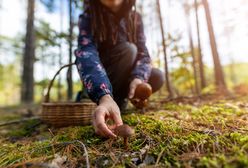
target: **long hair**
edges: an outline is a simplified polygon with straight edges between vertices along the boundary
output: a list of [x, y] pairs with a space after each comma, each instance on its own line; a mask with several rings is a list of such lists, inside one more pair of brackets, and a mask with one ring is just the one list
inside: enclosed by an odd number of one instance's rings
[[[110, 21], [106, 19], [104, 8], [100, 1], [101, 0], [88, 0], [88, 3], [87, 1], [85, 2], [90, 14], [91, 14], [91, 30], [94, 37], [95, 41], [100, 42], [107, 40], [107, 36], [111, 34], [111, 39], [115, 45], [117, 39], [118, 31], [115, 24], [113, 23], [107, 23]], [[130, 42], [136, 43], [137, 39], [136, 34], [137, 20], [135, 2], [137, 0], [124, 0], [123, 5], [120, 12], [122, 14], [128, 10], [129, 12], [124, 14], [123, 16], [126, 22], [126, 32], [128, 39], [129, 43]], [[110, 30], [109, 29], [108, 25], [111, 25]], [[131, 9], [134, 8], [134, 10]]]

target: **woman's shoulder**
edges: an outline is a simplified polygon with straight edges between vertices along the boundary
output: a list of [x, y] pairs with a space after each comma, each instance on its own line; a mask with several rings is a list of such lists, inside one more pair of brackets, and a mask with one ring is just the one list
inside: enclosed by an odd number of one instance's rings
[[81, 27], [90, 27], [91, 19], [91, 18], [90, 14], [88, 10], [84, 10], [81, 14], [79, 14], [78, 22], [78, 26]]
[[140, 24], [142, 21], [142, 17], [141, 13], [135, 10], [134, 10], [130, 12], [132, 13], [131, 14], [133, 18], [135, 18], [137, 24]]
[[132, 10], [131, 12], [130, 10], [130, 14], [134, 17], [134, 16], [138, 19], [142, 19], [142, 16], [140, 12], [136, 10]]

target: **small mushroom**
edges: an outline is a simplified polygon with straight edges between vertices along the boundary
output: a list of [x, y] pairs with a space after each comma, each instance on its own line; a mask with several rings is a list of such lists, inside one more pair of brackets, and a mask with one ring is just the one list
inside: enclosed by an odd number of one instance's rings
[[147, 99], [143, 100], [135, 98], [136, 99], [131, 99], [131, 103], [138, 109], [142, 109], [146, 107], [148, 104], [148, 100]]
[[122, 124], [124, 125], [121, 125], [117, 127], [116, 126], [115, 132], [117, 136], [123, 137], [124, 141], [124, 144], [126, 150], [128, 147], [128, 138], [132, 136], [132, 134], [133, 136], [135, 132], [134, 131], [131, 127], [126, 124]]
[[134, 98], [139, 98], [137, 99], [145, 100], [149, 98], [149, 97], [152, 93], [152, 88], [150, 84], [146, 83], [142, 83], [138, 85], [135, 91]]

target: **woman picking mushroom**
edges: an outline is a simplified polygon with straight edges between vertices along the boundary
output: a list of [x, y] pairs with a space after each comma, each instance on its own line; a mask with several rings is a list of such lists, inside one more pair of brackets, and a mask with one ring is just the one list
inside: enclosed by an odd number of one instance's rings
[[[162, 86], [164, 82], [164, 74], [158, 69], [152, 67], [151, 60], [146, 44], [143, 24], [141, 15], [135, 9], [136, 0], [84, 0], [85, 6], [84, 13], [80, 15], [78, 24], [79, 28], [78, 43], [78, 47], [75, 51], [77, 69], [82, 82], [84, 86], [84, 90], [90, 99], [98, 105], [94, 112], [92, 120], [95, 132], [101, 136], [113, 138], [117, 135], [107, 126], [106, 121], [111, 118], [114, 122], [114, 126], [117, 127], [123, 124], [121, 113], [126, 109], [127, 105], [128, 99], [138, 108], [144, 108], [147, 104], [147, 99], [151, 93], [159, 90]], [[136, 95], [139, 89], [139, 85], [146, 85], [147, 88], [149, 82], [150, 89], [147, 93], [144, 91], [140, 91], [141, 97]]]

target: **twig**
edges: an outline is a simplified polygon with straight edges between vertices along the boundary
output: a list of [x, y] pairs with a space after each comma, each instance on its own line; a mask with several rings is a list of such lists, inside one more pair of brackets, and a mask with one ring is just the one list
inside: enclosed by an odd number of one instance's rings
[[199, 133], [203, 133], [203, 131], [192, 128], [183, 127], [183, 129], [191, 131], [194, 131]]
[[163, 148], [161, 152], [160, 152], [156, 161], [155, 166], [157, 166], [166, 148]]
[[[88, 153], [86, 147], [83, 142], [82, 142], [78, 140], [74, 140], [76, 141], [64, 142], [59, 143], [55, 144], [52, 144], [45, 147], [39, 148], [39, 150], [45, 149], [50, 147], [54, 148], [55, 146], [55, 148], [61, 146], [66, 146], [72, 144], [78, 143], [80, 144], [80, 148], [81, 146], [84, 150], [84, 152], [86, 156], [85, 155], [86, 159], [86, 167], [89, 168], [90, 168], [89, 158]], [[31, 150], [31, 153], [35, 151], [34, 149], [32, 152]]]
[[17, 120], [16, 120], [5, 122], [0, 123], [0, 127], [5, 126], [12, 125], [13, 124], [17, 124], [28, 121], [33, 120], [40, 120], [40, 117], [36, 116], [37, 117], [25, 118]]
[[248, 130], [248, 129], [243, 128], [239, 128], [235, 126], [229, 125], [231, 124], [226, 124], [226, 126], [234, 129], [247, 132]]
[[86, 158], [86, 167], [89, 168], [90, 168], [89, 160], [88, 153], [86, 147], [83, 142], [79, 141], [80, 140], [76, 140], [73, 142], [77, 142], [83, 147], [85, 155], [87, 156], [85, 156]]

